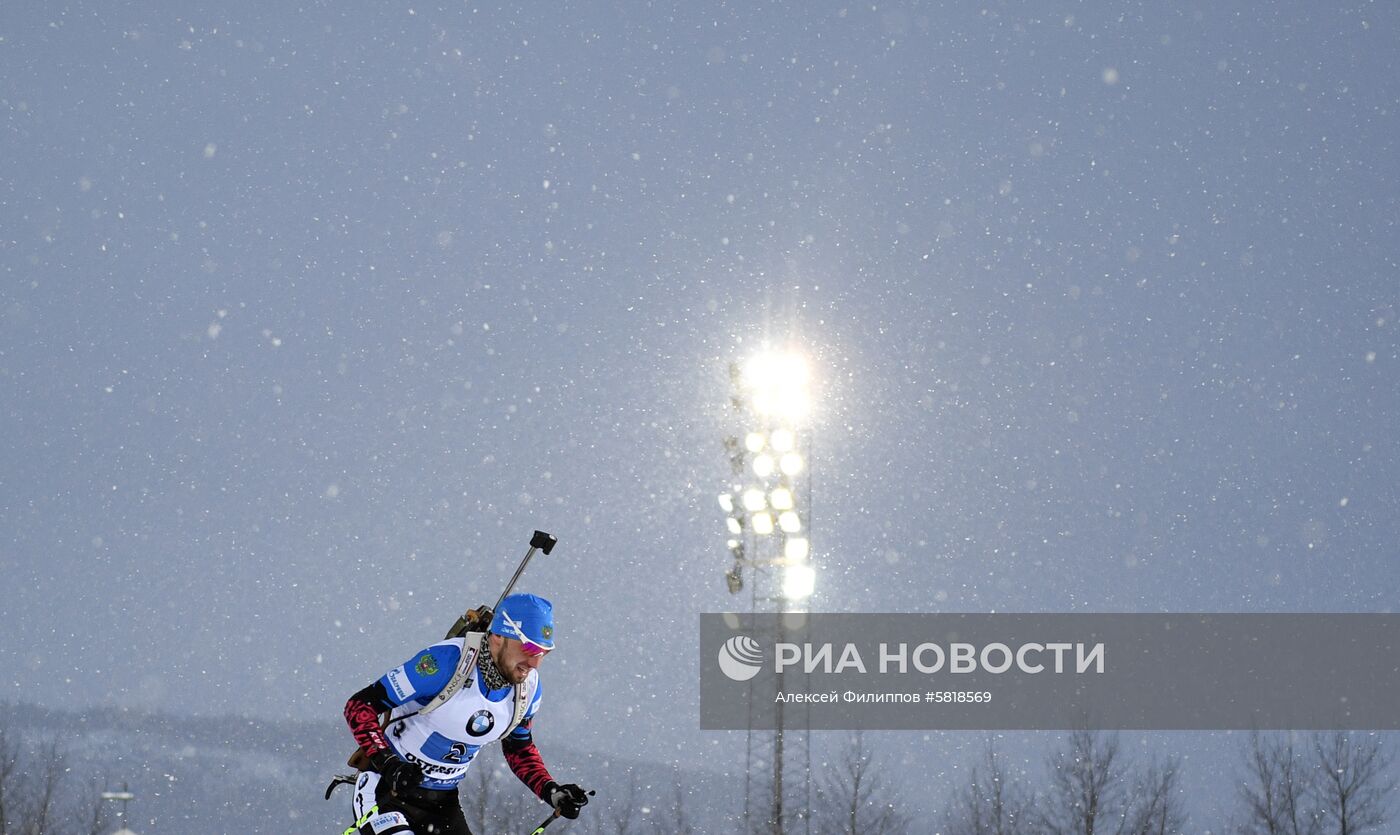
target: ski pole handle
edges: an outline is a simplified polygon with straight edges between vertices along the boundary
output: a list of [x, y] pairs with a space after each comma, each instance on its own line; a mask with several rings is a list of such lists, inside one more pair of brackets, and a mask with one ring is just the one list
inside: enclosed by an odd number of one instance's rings
[[[539, 826], [530, 833], [530, 835], [541, 835], [548, 826], [561, 816], [560, 810], [555, 809], [550, 816], [545, 819]], [[591, 797], [596, 795], [596, 790], [588, 790], [587, 795]]]

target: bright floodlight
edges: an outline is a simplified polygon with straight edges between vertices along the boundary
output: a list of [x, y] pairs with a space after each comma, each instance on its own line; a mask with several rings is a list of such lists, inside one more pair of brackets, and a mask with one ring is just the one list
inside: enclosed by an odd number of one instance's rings
[[776, 354], [765, 352], [752, 357], [745, 366], [743, 372], [744, 382], [752, 389], [759, 390], [772, 387], [778, 383], [781, 372]]
[[766, 508], [766, 498], [764, 492], [758, 489], [748, 489], [743, 495], [743, 500], [744, 508], [751, 513], [761, 511]]
[[760, 414], [767, 416], [777, 416], [788, 419], [800, 419], [806, 416], [811, 405], [804, 390], [787, 387], [775, 390], [756, 392], [753, 398], [754, 409]]
[[737, 536], [742, 533], [742, 527], [738, 519], [732, 516], [731, 516], [726, 519], [727, 528], [730, 534]]
[[784, 429], [778, 429], [773, 432], [771, 438], [771, 443], [773, 448], [776, 452], [783, 453], [791, 451], [794, 445], [794, 435], [790, 430]]
[[755, 432], [751, 432], [746, 435], [745, 444], [747, 449], [753, 453], [758, 453], [764, 448], [765, 442], [765, 438], [761, 433]]
[[753, 528], [755, 533], [761, 535], [771, 535], [774, 529], [774, 523], [771, 515], [767, 511], [755, 513], [751, 518]]
[[813, 594], [815, 587], [815, 572], [809, 565], [790, 565], [785, 569], [782, 586], [783, 596], [794, 601], [806, 599]]
[[790, 476], [794, 476], [802, 471], [804, 464], [802, 457], [798, 454], [794, 452], [788, 452], [781, 457], [779, 466], [783, 473]]
[[719, 494], [718, 501], [723, 511], [727, 514], [732, 513], [734, 509], [732, 495], [728, 493]]
[[761, 478], [767, 478], [772, 475], [776, 468], [775, 462], [772, 456], [766, 454], [762, 454], [755, 457], [752, 464], [755, 474]]
[[790, 419], [801, 418], [806, 414], [809, 404], [806, 388], [808, 374], [805, 360], [794, 354], [763, 353], [751, 359], [744, 369], [744, 383], [750, 389], [753, 407], [760, 415], [785, 417]]
[[798, 515], [795, 511], [790, 510], [780, 513], [778, 520], [779, 526], [784, 533], [798, 533], [801, 529], [801, 523]]
[[803, 537], [791, 537], [786, 540], [784, 554], [786, 560], [790, 563], [801, 563], [806, 561], [809, 555], [809, 540]]
[[764, 352], [753, 357], [744, 369], [744, 380], [753, 389], [785, 387], [799, 387], [805, 385], [808, 380], [808, 369], [805, 360], [795, 353]]
[[780, 487], [771, 492], [769, 498], [770, 503], [773, 508], [780, 511], [785, 511], [792, 510], [794, 506], [794, 502], [792, 492], [788, 488]]

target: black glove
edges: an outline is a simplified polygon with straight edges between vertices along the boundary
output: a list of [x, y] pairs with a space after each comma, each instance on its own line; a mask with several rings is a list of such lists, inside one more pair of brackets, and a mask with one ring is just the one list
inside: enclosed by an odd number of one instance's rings
[[392, 797], [401, 797], [411, 789], [418, 788], [424, 779], [424, 772], [419, 765], [405, 761], [387, 751], [380, 751], [371, 756], [371, 760], [384, 785]]
[[588, 803], [588, 795], [578, 784], [559, 785], [551, 780], [544, 788], [544, 799], [564, 817], [570, 819], [578, 819], [581, 808]]

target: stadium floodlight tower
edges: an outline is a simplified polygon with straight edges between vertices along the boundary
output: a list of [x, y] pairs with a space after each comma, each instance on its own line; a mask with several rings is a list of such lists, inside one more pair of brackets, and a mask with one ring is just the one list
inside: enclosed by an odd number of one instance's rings
[[126, 783], [123, 783], [120, 791], [104, 791], [99, 794], [100, 800], [120, 802], [122, 807], [119, 817], [123, 827], [112, 834], [114, 835], [137, 835], [134, 831], [127, 827], [128, 814], [128, 804], [135, 799], [135, 795], [130, 791]]
[[[732, 432], [724, 439], [731, 470], [729, 489], [718, 497], [725, 516], [726, 544], [733, 562], [724, 576], [731, 593], [737, 594], [749, 585], [751, 611], [776, 611], [780, 630], [786, 617], [806, 612], [816, 584], [809, 537], [810, 473], [808, 464], [810, 395], [808, 365], [800, 354], [784, 351], [763, 351], [741, 364], [730, 364]], [[772, 733], [772, 747], [755, 743], [755, 731], [748, 732], [745, 790], [745, 816], [747, 829], [781, 834], [788, 823], [811, 827], [806, 806], [794, 814], [785, 813], [783, 702], [776, 701], [777, 727]], [[761, 802], [753, 780], [771, 765], [772, 782], [768, 805]], [[805, 770], [806, 789], [810, 789], [809, 770]], [[773, 694], [767, 694], [767, 703], [773, 703]], [[784, 687], [780, 672], [777, 687]], [[762, 697], [751, 692], [750, 699]]]

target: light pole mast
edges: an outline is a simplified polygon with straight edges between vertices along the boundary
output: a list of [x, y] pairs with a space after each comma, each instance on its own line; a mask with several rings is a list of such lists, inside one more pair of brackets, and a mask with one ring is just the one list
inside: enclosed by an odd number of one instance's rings
[[99, 796], [102, 801], [117, 801], [121, 803], [121, 812], [118, 814], [123, 828], [113, 835], [135, 835], [126, 825], [128, 818], [128, 804], [135, 799], [135, 795], [129, 791], [128, 785], [123, 781], [121, 791], [102, 791]]
[[[733, 561], [725, 576], [730, 592], [737, 594], [750, 582], [751, 611], [772, 611], [778, 615], [777, 640], [782, 640], [783, 622], [791, 613], [804, 612], [815, 585], [806, 526], [808, 481], [806, 418], [809, 406], [807, 365], [799, 355], [766, 351], [749, 359], [744, 365], [730, 364], [732, 432], [724, 439], [731, 469], [730, 489], [718, 497], [726, 516], [727, 546]], [[749, 831], [761, 820], [761, 831], [782, 835], [789, 812], [785, 809], [783, 701], [777, 700], [770, 763], [761, 763], [762, 746], [755, 746], [752, 726], [748, 731], [745, 818]], [[771, 767], [771, 792], [766, 810], [757, 802], [751, 780], [765, 764]], [[773, 704], [773, 694], [753, 694], [749, 698], [764, 697]], [[782, 692], [784, 675], [779, 671], [776, 687]]]

